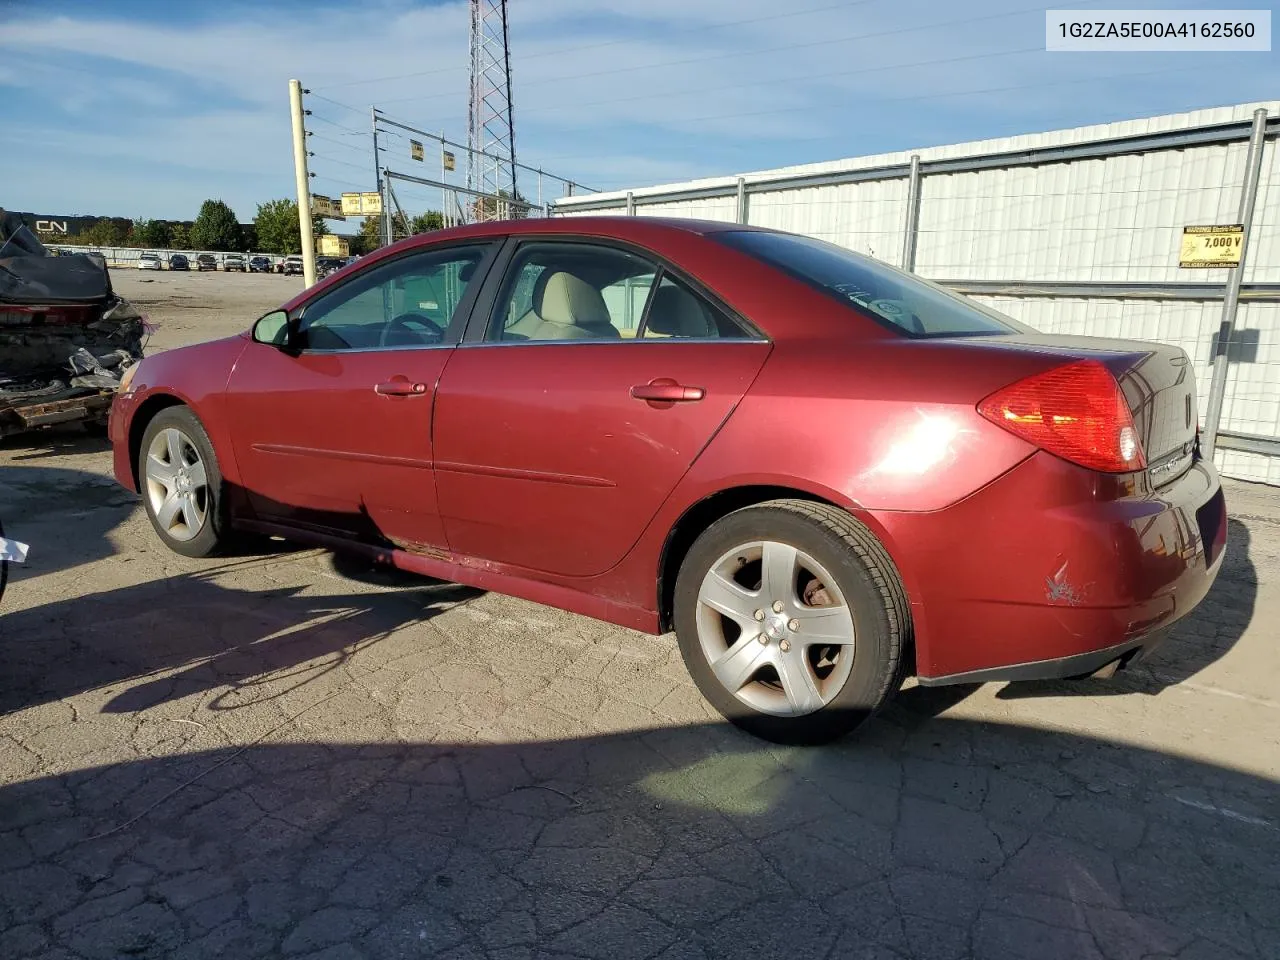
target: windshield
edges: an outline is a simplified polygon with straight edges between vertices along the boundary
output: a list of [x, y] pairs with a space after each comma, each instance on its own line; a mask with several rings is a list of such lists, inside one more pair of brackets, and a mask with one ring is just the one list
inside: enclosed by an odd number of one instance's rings
[[824, 241], [793, 234], [764, 231], [728, 231], [711, 234], [714, 238], [812, 286], [843, 303], [850, 304], [887, 327], [912, 336], [962, 336], [1033, 332], [1030, 327], [943, 287], [875, 259]]

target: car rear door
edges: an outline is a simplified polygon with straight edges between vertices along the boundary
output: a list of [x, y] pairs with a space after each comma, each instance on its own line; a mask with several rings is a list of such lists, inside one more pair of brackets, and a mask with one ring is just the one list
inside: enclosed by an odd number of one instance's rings
[[648, 257], [601, 241], [528, 240], [514, 244], [503, 273], [492, 276], [480, 307], [488, 316], [487, 331], [459, 347], [443, 376], [437, 397], [434, 447], [439, 503], [450, 548], [459, 554], [557, 575], [591, 576], [609, 569], [625, 556], [664, 501], [746, 392], [770, 350], [769, 342], [682, 277]]
[[445, 543], [437, 509], [432, 460], [431, 427], [435, 388], [465, 324], [479, 281], [492, 259], [493, 244], [475, 243], [413, 252], [370, 267], [305, 305], [294, 321], [296, 350], [255, 342], [244, 351], [230, 379], [227, 400], [237, 463], [253, 508], [260, 518], [408, 549], [443, 550]]

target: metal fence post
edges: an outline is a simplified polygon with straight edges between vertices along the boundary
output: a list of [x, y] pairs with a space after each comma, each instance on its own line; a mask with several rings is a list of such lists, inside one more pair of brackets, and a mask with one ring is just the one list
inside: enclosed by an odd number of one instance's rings
[[748, 202], [748, 197], [745, 187], [745, 178], [740, 175], [737, 179], [736, 212], [736, 222], [741, 225], [746, 225], [749, 219]]
[[912, 155], [910, 162], [906, 214], [904, 224], [904, 230], [901, 265], [904, 270], [911, 272], [915, 270], [920, 208], [920, 188], [921, 180], [919, 155]]
[[1246, 173], [1240, 201], [1238, 220], [1244, 227], [1238, 266], [1230, 269], [1215, 354], [1213, 358], [1212, 376], [1201, 444], [1204, 458], [1213, 460], [1221, 418], [1229, 366], [1228, 353], [1233, 336], [1240, 289], [1245, 268], [1264, 150], [1267, 110], [1260, 108], [1254, 112], [1252, 129], [1246, 163]]
[[635, 205], [633, 191], [628, 191], [626, 195], [626, 216], [635, 216]]

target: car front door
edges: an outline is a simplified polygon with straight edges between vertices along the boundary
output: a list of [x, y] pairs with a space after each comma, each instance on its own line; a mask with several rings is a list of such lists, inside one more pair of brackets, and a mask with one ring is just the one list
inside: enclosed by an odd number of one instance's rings
[[493, 281], [488, 327], [482, 341], [460, 345], [444, 374], [437, 397], [435, 443], [438, 496], [448, 542], [455, 553], [556, 575], [591, 576], [605, 571], [624, 558], [667, 497], [743, 396], [768, 354], [770, 343], [683, 279], [645, 256], [601, 242], [530, 240], [517, 245], [499, 282]]
[[431, 423], [436, 385], [461, 332], [481, 276], [492, 259], [492, 244], [469, 245], [413, 252], [373, 266], [305, 305], [293, 319], [288, 345], [254, 342], [244, 351], [229, 381], [227, 405], [237, 463], [252, 506], [259, 518], [413, 550], [444, 550], [445, 542], [438, 514], [432, 464]]

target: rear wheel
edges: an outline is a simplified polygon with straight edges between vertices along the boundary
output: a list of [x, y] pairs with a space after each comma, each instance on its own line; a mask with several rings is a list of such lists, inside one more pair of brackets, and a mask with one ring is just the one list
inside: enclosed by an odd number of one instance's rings
[[908, 625], [908, 604], [890, 558], [870, 531], [842, 510], [808, 501], [780, 500], [737, 511], [712, 524], [696, 541], [682, 563], [675, 590], [675, 626], [683, 658], [700, 691], [727, 719], [752, 733], [774, 742], [808, 744], [832, 741], [859, 726], [885, 703], [899, 682]]
[[230, 536], [222, 508], [222, 479], [212, 446], [198, 418], [187, 407], [175, 406], [160, 411], [146, 427], [139, 450], [138, 474], [144, 506], [155, 531], [171, 550], [187, 557], [206, 557], [227, 546]]

